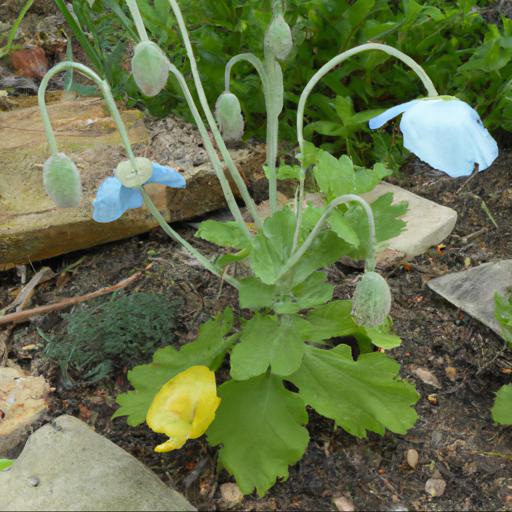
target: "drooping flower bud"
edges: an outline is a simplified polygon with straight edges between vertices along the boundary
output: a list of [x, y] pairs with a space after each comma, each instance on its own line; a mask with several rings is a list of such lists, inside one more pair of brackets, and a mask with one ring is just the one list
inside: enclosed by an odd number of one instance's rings
[[133, 76], [138, 87], [144, 95], [152, 97], [155, 96], [164, 89], [167, 83], [169, 72], [167, 58], [161, 49], [154, 43], [150, 41], [143, 41], [136, 46], [134, 52], [131, 64]]
[[385, 322], [390, 312], [392, 299], [390, 290], [386, 281], [382, 276], [375, 272], [366, 272], [358, 284], [353, 297], [352, 315], [356, 323], [361, 326], [368, 327], [375, 327]]
[[114, 172], [117, 179], [121, 182], [123, 186], [130, 188], [135, 188], [140, 186], [147, 182], [151, 177], [153, 173], [153, 167], [152, 163], [149, 159], [142, 157], [138, 157], [134, 160], [136, 161], [137, 169], [134, 169], [130, 160], [120, 162]]
[[216, 104], [216, 118], [225, 141], [231, 141], [240, 140], [244, 132], [244, 121], [239, 100], [235, 95], [229, 92], [224, 92], [219, 97]]
[[63, 153], [58, 153], [47, 159], [43, 167], [43, 183], [47, 193], [55, 203], [58, 206], [62, 208], [74, 208], [79, 207], [82, 199], [82, 188], [80, 175], [73, 161]]
[[265, 45], [268, 50], [270, 50], [275, 57], [280, 60], [286, 59], [289, 55], [293, 47], [293, 42], [292, 33], [290, 27], [282, 15], [276, 15], [273, 19], [267, 31], [265, 38]]

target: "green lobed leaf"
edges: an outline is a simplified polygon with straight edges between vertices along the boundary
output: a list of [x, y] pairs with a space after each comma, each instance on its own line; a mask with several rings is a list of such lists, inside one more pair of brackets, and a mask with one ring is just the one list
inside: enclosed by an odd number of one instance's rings
[[307, 347], [301, 368], [287, 379], [299, 388], [299, 394], [306, 404], [311, 406], [320, 414], [333, 420], [349, 433], [358, 437], [365, 437], [368, 430], [383, 435], [386, 428], [396, 433], [403, 434], [414, 425], [417, 415], [411, 405], [415, 404], [419, 397], [413, 386], [398, 379], [399, 364], [382, 353], [361, 354], [356, 362], [352, 359], [350, 346], [340, 345], [330, 350]]
[[244, 494], [250, 494], [255, 488], [261, 497], [280, 478], [288, 478], [288, 466], [296, 463], [301, 459], [309, 441], [308, 431], [304, 427], [308, 419], [304, 403], [296, 394], [286, 389], [278, 377], [268, 374], [244, 381], [229, 381], [220, 386], [219, 391], [221, 402], [214, 421], [207, 432], [208, 442], [213, 446], [222, 445], [219, 454], [220, 462], [235, 478], [239, 487]]
[[284, 207], [273, 215], [265, 220], [264, 227], [254, 238], [251, 259], [252, 268], [256, 276], [262, 281], [267, 284], [273, 284], [275, 283], [284, 264], [290, 256], [293, 240], [295, 225], [295, 216], [288, 207]]
[[196, 236], [222, 247], [240, 249], [240, 250], [245, 249], [250, 245], [244, 233], [236, 221], [221, 222], [212, 220], [206, 220], [200, 224], [198, 231], [196, 232]]
[[307, 321], [296, 315], [277, 318], [266, 315], [257, 314], [246, 322], [241, 332], [240, 343], [235, 346], [231, 354], [231, 376], [236, 380], [245, 380], [263, 374], [270, 367], [273, 375], [288, 376], [300, 368], [305, 349], [305, 343], [310, 333], [310, 326]]
[[179, 373], [194, 365], [203, 365], [215, 370], [219, 367], [227, 351], [235, 341], [235, 337], [225, 337], [232, 328], [233, 320], [233, 313], [230, 307], [226, 309], [201, 326], [197, 339], [178, 350], [171, 346], [166, 347], [155, 352], [152, 363], [135, 367], [128, 372], [128, 379], [135, 390], [118, 395], [117, 402], [121, 407], [114, 413], [113, 417], [128, 416], [127, 421], [130, 426], [137, 426], [145, 421], [146, 415], [155, 395], [166, 382]]
[[498, 391], [496, 395], [496, 399], [494, 405], [492, 409], [492, 414], [493, 420], [497, 423], [505, 425], [512, 425], [512, 384], [504, 386]]

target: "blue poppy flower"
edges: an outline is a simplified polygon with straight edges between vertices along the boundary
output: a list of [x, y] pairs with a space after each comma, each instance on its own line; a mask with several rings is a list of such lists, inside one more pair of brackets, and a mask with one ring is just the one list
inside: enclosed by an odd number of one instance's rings
[[477, 112], [466, 103], [455, 98], [426, 98], [411, 101], [395, 106], [370, 120], [369, 125], [371, 129], [379, 128], [394, 117], [403, 114], [400, 126], [404, 139], [404, 146], [433, 168], [443, 171], [453, 177], [466, 176], [471, 174], [477, 164], [480, 171], [489, 167], [497, 157], [499, 152], [497, 143], [485, 128]]
[[[143, 205], [143, 198], [141, 192], [136, 188], [129, 188], [124, 186], [118, 178], [114, 177], [107, 177], [100, 185], [95, 199], [93, 202], [93, 218], [96, 222], [105, 223], [114, 221], [121, 217], [127, 210], [139, 208]], [[186, 188], [186, 182], [183, 176], [177, 171], [168, 167], [162, 166], [156, 163], [152, 163], [152, 175], [144, 184], [156, 183], [168, 186], [174, 188]]]

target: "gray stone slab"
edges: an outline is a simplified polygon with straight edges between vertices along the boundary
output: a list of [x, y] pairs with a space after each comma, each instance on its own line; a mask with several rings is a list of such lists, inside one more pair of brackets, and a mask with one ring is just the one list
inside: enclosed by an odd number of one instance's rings
[[495, 317], [495, 306], [494, 297], [496, 293], [505, 294], [512, 290], [512, 260], [503, 260], [503, 261], [487, 263], [465, 271], [445, 275], [428, 282], [428, 287], [462, 310], [488, 327], [501, 336], [500, 326]]
[[85, 423], [71, 416], [61, 416], [53, 423], [42, 427], [30, 437], [23, 451], [9, 471], [0, 472], [0, 510], [5, 511], [190, 511], [196, 510], [182, 495], [165, 485], [158, 477], [132, 456], [105, 438], [92, 431]]

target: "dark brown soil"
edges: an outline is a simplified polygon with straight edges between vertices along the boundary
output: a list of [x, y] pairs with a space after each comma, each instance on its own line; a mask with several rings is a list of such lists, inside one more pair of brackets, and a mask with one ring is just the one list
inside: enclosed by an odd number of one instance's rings
[[[458, 193], [464, 180], [453, 180], [416, 161], [406, 165], [397, 181], [405, 187], [458, 210], [458, 225], [446, 244], [386, 273], [394, 296], [392, 315], [404, 345], [390, 352], [402, 365], [402, 376], [415, 383], [422, 397], [417, 405], [419, 422], [405, 437], [387, 433], [383, 438], [373, 435], [368, 440], [358, 440], [339, 430], [335, 431], [333, 423], [310, 413], [311, 442], [303, 460], [291, 469], [288, 481], [278, 483], [263, 500], [250, 495], [237, 507], [242, 510], [335, 510], [333, 499], [348, 494], [359, 510], [512, 510], [512, 430], [493, 425], [489, 412], [495, 391], [510, 380], [512, 358], [498, 336], [430, 291], [424, 283], [436, 276], [512, 255], [512, 188], [510, 180], [512, 153], [504, 153], [492, 168], [476, 176]], [[62, 388], [56, 369], [42, 360], [38, 350], [23, 350], [28, 345], [41, 343], [36, 326], [47, 332], [58, 332], [62, 325], [61, 314], [54, 313], [17, 328], [11, 337], [10, 358], [32, 371], [44, 373], [56, 388], [51, 397], [51, 413], [48, 419], [64, 413], [78, 416], [141, 460], [202, 510], [223, 509], [218, 485], [231, 480], [227, 473], [217, 471], [216, 452], [202, 439], [188, 443], [183, 450], [165, 455], [153, 453], [153, 448], [161, 439], [146, 427], [129, 428], [124, 419], [110, 421], [116, 394], [129, 388], [123, 373], [95, 386], [82, 386], [70, 391]], [[236, 304], [236, 294], [191, 261], [186, 254], [157, 230], [144, 236], [45, 262], [58, 272], [83, 257], [81, 264], [70, 274], [39, 289], [33, 304], [45, 304], [66, 296], [79, 295], [119, 281], [152, 263], [135, 289], [171, 293], [183, 299], [176, 332], [180, 344], [192, 340], [199, 325], [228, 303]], [[328, 271], [339, 297], [351, 297], [358, 272], [338, 264]], [[7, 304], [20, 284], [15, 270], [0, 274], [0, 303]], [[425, 491], [425, 483], [437, 471], [448, 484], [443, 497], [431, 498]], [[431, 371], [441, 383], [440, 390], [423, 383], [413, 373], [418, 367]], [[412, 471], [405, 462], [405, 453], [412, 447], [420, 453], [420, 464]], [[482, 199], [498, 226], [497, 230], [481, 206]], [[181, 225], [182, 235], [192, 238], [192, 228]], [[200, 242], [204, 251], [212, 250], [208, 245]]]

